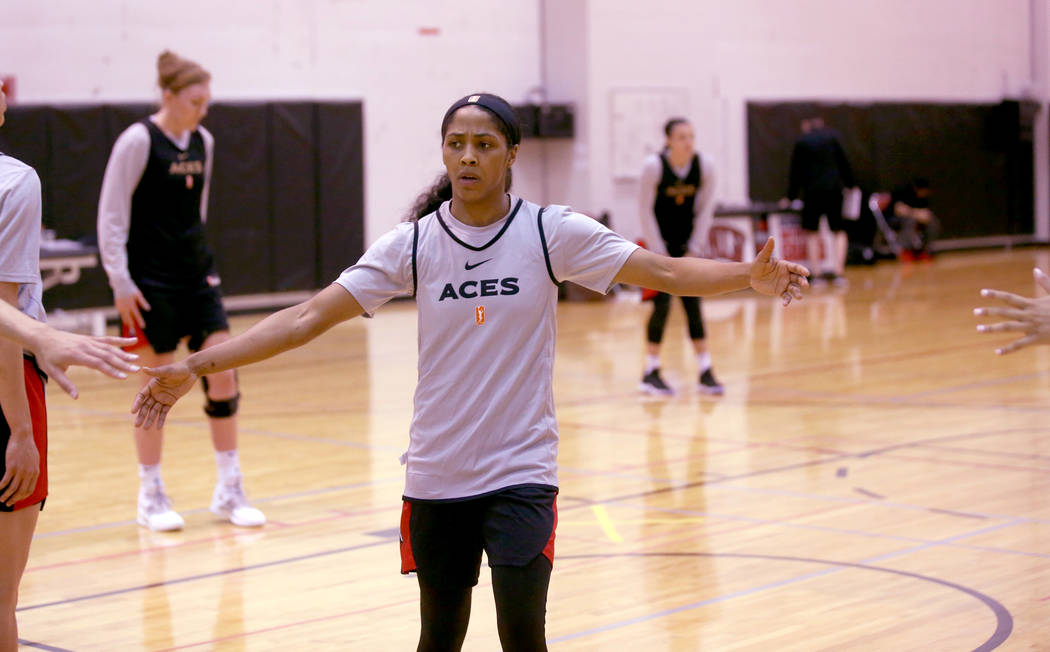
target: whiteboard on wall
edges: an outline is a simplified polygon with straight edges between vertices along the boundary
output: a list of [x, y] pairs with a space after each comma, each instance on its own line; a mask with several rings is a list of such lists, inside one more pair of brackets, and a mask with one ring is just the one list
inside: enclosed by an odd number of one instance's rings
[[610, 98], [612, 174], [614, 179], [637, 179], [645, 157], [662, 149], [665, 141], [663, 130], [665, 124], [671, 117], [688, 117], [689, 92], [682, 88], [622, 88], [611, 90]]

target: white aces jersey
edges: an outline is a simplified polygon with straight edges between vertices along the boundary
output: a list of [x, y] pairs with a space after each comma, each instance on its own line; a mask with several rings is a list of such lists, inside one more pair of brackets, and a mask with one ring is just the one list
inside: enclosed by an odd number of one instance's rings
[[370, 247], [355, 266], [346, 269], [336, 282], [350, 292], [368, 315], [392, 297], [415, 294], [418, 310], [419, 363], [409, 447], [401, 459], [406, 466], [405, 498], [428, 500], [464, 499], [523, 484], [557, 485], [558, 435], [553, 403], [552, 376], [556, 331], [557, 283], [569, 280], [604, 294], [636, 246], [592, 219], [563, 206], [541, 207], [511, 195], [509, 215], [489, 226], [472, 228], [451, 216], [448, 203], [414, 223], [401, 224]]

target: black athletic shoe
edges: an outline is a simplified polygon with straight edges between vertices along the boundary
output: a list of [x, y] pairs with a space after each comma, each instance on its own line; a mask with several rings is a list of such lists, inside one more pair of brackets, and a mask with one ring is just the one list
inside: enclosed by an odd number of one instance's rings
[[650, 372], [644, 375], [639, 387], [640, 391], [653, 395], [660, 395], [669, 396], [674, 394], [674, 390], [668, 385], [664, 381], [660, 375], [659, 368], [655, 368]]
[[702, 394], [715, 395], [720, 395], [724, 394], [724, 387], [715, 379], [711, 367], [702, 372], [699, 378], [698, 389]]

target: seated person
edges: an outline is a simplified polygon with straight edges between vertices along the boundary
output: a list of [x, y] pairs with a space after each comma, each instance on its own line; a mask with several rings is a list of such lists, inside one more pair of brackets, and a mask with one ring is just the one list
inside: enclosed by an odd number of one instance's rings
[[931, 188], [927, 179], [922, 177], [915, 177], [909, 183], [896, 187], [891, 195], [889, 223], [899, 232], [898, 238], [901, 249], [901, 260], [908, 261], [917, 259], [928, 260], [932, 258], [932, 243], [936, 240], [940, 227], [937, 217], [930, 209]]

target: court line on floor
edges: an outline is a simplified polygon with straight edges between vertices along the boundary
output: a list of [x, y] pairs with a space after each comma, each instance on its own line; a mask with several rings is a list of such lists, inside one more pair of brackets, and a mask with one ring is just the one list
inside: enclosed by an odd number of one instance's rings
[[[1002, 457], [1007, 458], [1050, 461], [1050, 455], [1044, 455], [1033, 453], [1017, 453], [1009, 451], [994, 450], [960, 447], [929, 445], [919, 445], [919, 447], [931, 450], [961, 454], [985, 455], [991, 457]], [[1045, 433], [1049, 430], [1044, 427], [1024, 429], [1017, 429], [1021, 431], [1028, 430], [1034, 432], [1040, 432]]]
[[19, 638], [17, 642], [19, 645], [42, 650], [49, 652], [75, 652], [72, 650], [53, 646], [41, 643], [26, 640]]
[[[629, 503], [617, 503], [615, 505], [639, 511], [653, 511], [672, 514], [678, 514], [689, 517], [697, 517], [752, 524], [756, 526], [769, 526], [862, 537], [871, 539], [886, 540], [929, 545], [936, 540], [875, 532], [793, 522], [799, 519], [811, 516], [814, 514], [801, 514], [784, 519], [768, 519], [681, 508], [665, 508]], [[939, 544], [961, 549], [1043, 559], [1050, 559], [1050, 553], [1044, 553], [991, 546], [982, 546], [958, 543]], [[1033, 523], [1029, 518], [989, 518], [980, 519], [1001, 521], [1004, 526], [1023, 525]], [[881, 501], [876, 504], [881, 507], [885, 504]], [[961, 514], [948, 513], [953, 516]]]
[[169, 652], [219, 643], [227, 641], [245, 638], [251, 636], [320, 622], [329, 621], [360, 614], [413, 603], [418, 603], [419, 599], [415, 597], [411, 599], [345, 612], [277, 625], [261, 629], [248, 631], [200, 642], [184, 644], [160, 650], [157, 652]]
[[77, 603], [156, 588], [166, 587], [196, 581], [289, 564], [381, 546], [389, 546], [394, 539], [383, 539], [377, 541], [315, 552], [288, 558], [274, 560], [188, 576], [117, 589], [30, 605], [17, 607], [16, 612], [29, 611]]
[[[109, 591], [19, 608], [18, 611], [31, 610], [80, 602], [138, 591], [178, 584], [292, 563], [337, 554], [390, 544], [389, 539], [371, 543], [318, 552], [277, 560], [191, 576]], [[920, 540], [920, 545], [906, 550], [919, 550], [938, 544], [938, 541], [929, 542]], [[1005, 527], [1012, 523], [1007, 523], [978, 531], [973, 534]], [[336, 615], [319, 619], [326, 620], [340, 616]], [[896, 556], [907, 551], [900, 551], [889, 556]], [[562, 555], [566, 559], [572, 559], [573, 555]], [[281, 627], [293, 626], [297, 623], [288, 623]], [[305, 625], [318, 619], [303, 621]], [[953, 538], [972, 535], [967, 533]], [[206, 643], [199, 643], [187, 647], [191, 647]], [[942, 541], [950, 541], [951, 537]]]
[[853, 506], [870, 505], [913, 511], [936, 511], [969, 518], [979, 518], [989, 520], [1003, 520], [1022, 519], [1028, 523], [1050, 524], [1050, 518], [1043, 519], [1013, 515], [972, 512], [968, 513], [943, 510], [927, 506], [883, 500], [875, 503], [869, 500], [845, 496], [838, 496], [760, 487], [750, 487], [732, 484], [720, 485], [712, 487], [717, 490], [780, 496], [846, 504]]
[[[255, 539], [266, 530], [241, 528], [221, 534], [150, 546], [132, 548], [118, 552], [81, 558], [48, 564], [26, 567], [25, 573], [47, 570], [128, 557], [141, 556], [156, 552], [163, 552], [231, 539]], [[387, 506], [353, 512], [342, 510], [328, 510], [331, 515], [288, 523], [268, 522], [273, 528], [268, 530], [275, 533], [287, 529], [296, 528], [361, 516], [384, 512], [397, 513], [394, 509]]]
[[[346, 485], [335, 486], [252, 499], [255, 504], [262, 504], [335, 493], [387, 484], [403, 482], [403, 477], [399, 476], [395, 478], [384, 478]], [[35, 534], [33, 540], [37, 540], [127, 526], [132, 525], [138, 527], [136, 520], [122, 520], [95, 524], [76, 528], [71, 528]], [[208, 508], [203, 507], [182, 511], [183, 514], [197, 514], [209, 512]]]
[[[985, 437], [1012, 432], [1015, 429], [1006, 429], [999, 431], [982, 431], [922, 439], [859, 452], [841, 453], [816, 460], [811, 460], [716, 478], [704, 479], [677, 485], [672, 485], [605, 499], [588, 501], [582, 498], [578, 504], [565, 506], [561, 511], [567, 511], [589, 505], [643, 498], [655, 495], [697, 488], [708, 485], [723, 484], [738, 480], [773, 474], [852, 459], [864, 459], [903, 448], [909, 448], [921, 443]], [[1034, 472], [1044, 473], [1045, 469], [1028, 469]], [[650, 436], [645, 432], [637, 432], [644, 436]], [[578, 424], [578, 428], [583, 429], [584, 425]], [[601, 428], [590, 428], [595, 431]]]
[[783, 580], [652, 613], [549, 639], [547, 644], [555, 644], [611, 631], [710, 605], [717, 604], [814, 579], [850, 569], [877, 571], [934, 583], [962, 592], [980, 601], [992, 611], [996, 618], [996, 629], [991, 636], [973, 651], [986, 652], [996, 648], [1008, 639], [1013, 629], [1013, 618], [1009, 611], [998, 601], [976, 590], [953, 582], [906, 571], [870, 565], [919, 550], [929, 546], [918, 546], [892, 553], [877, 556], [857, 562], [845, 562], [786, 556], [739, 553], [628, 553], [567, 555], [563, 558], [622, 557], [657, 557], [692, 556], [697, 557], [759, 559], [825, 564], [833, 567], [824, 570], [808, 573]]

